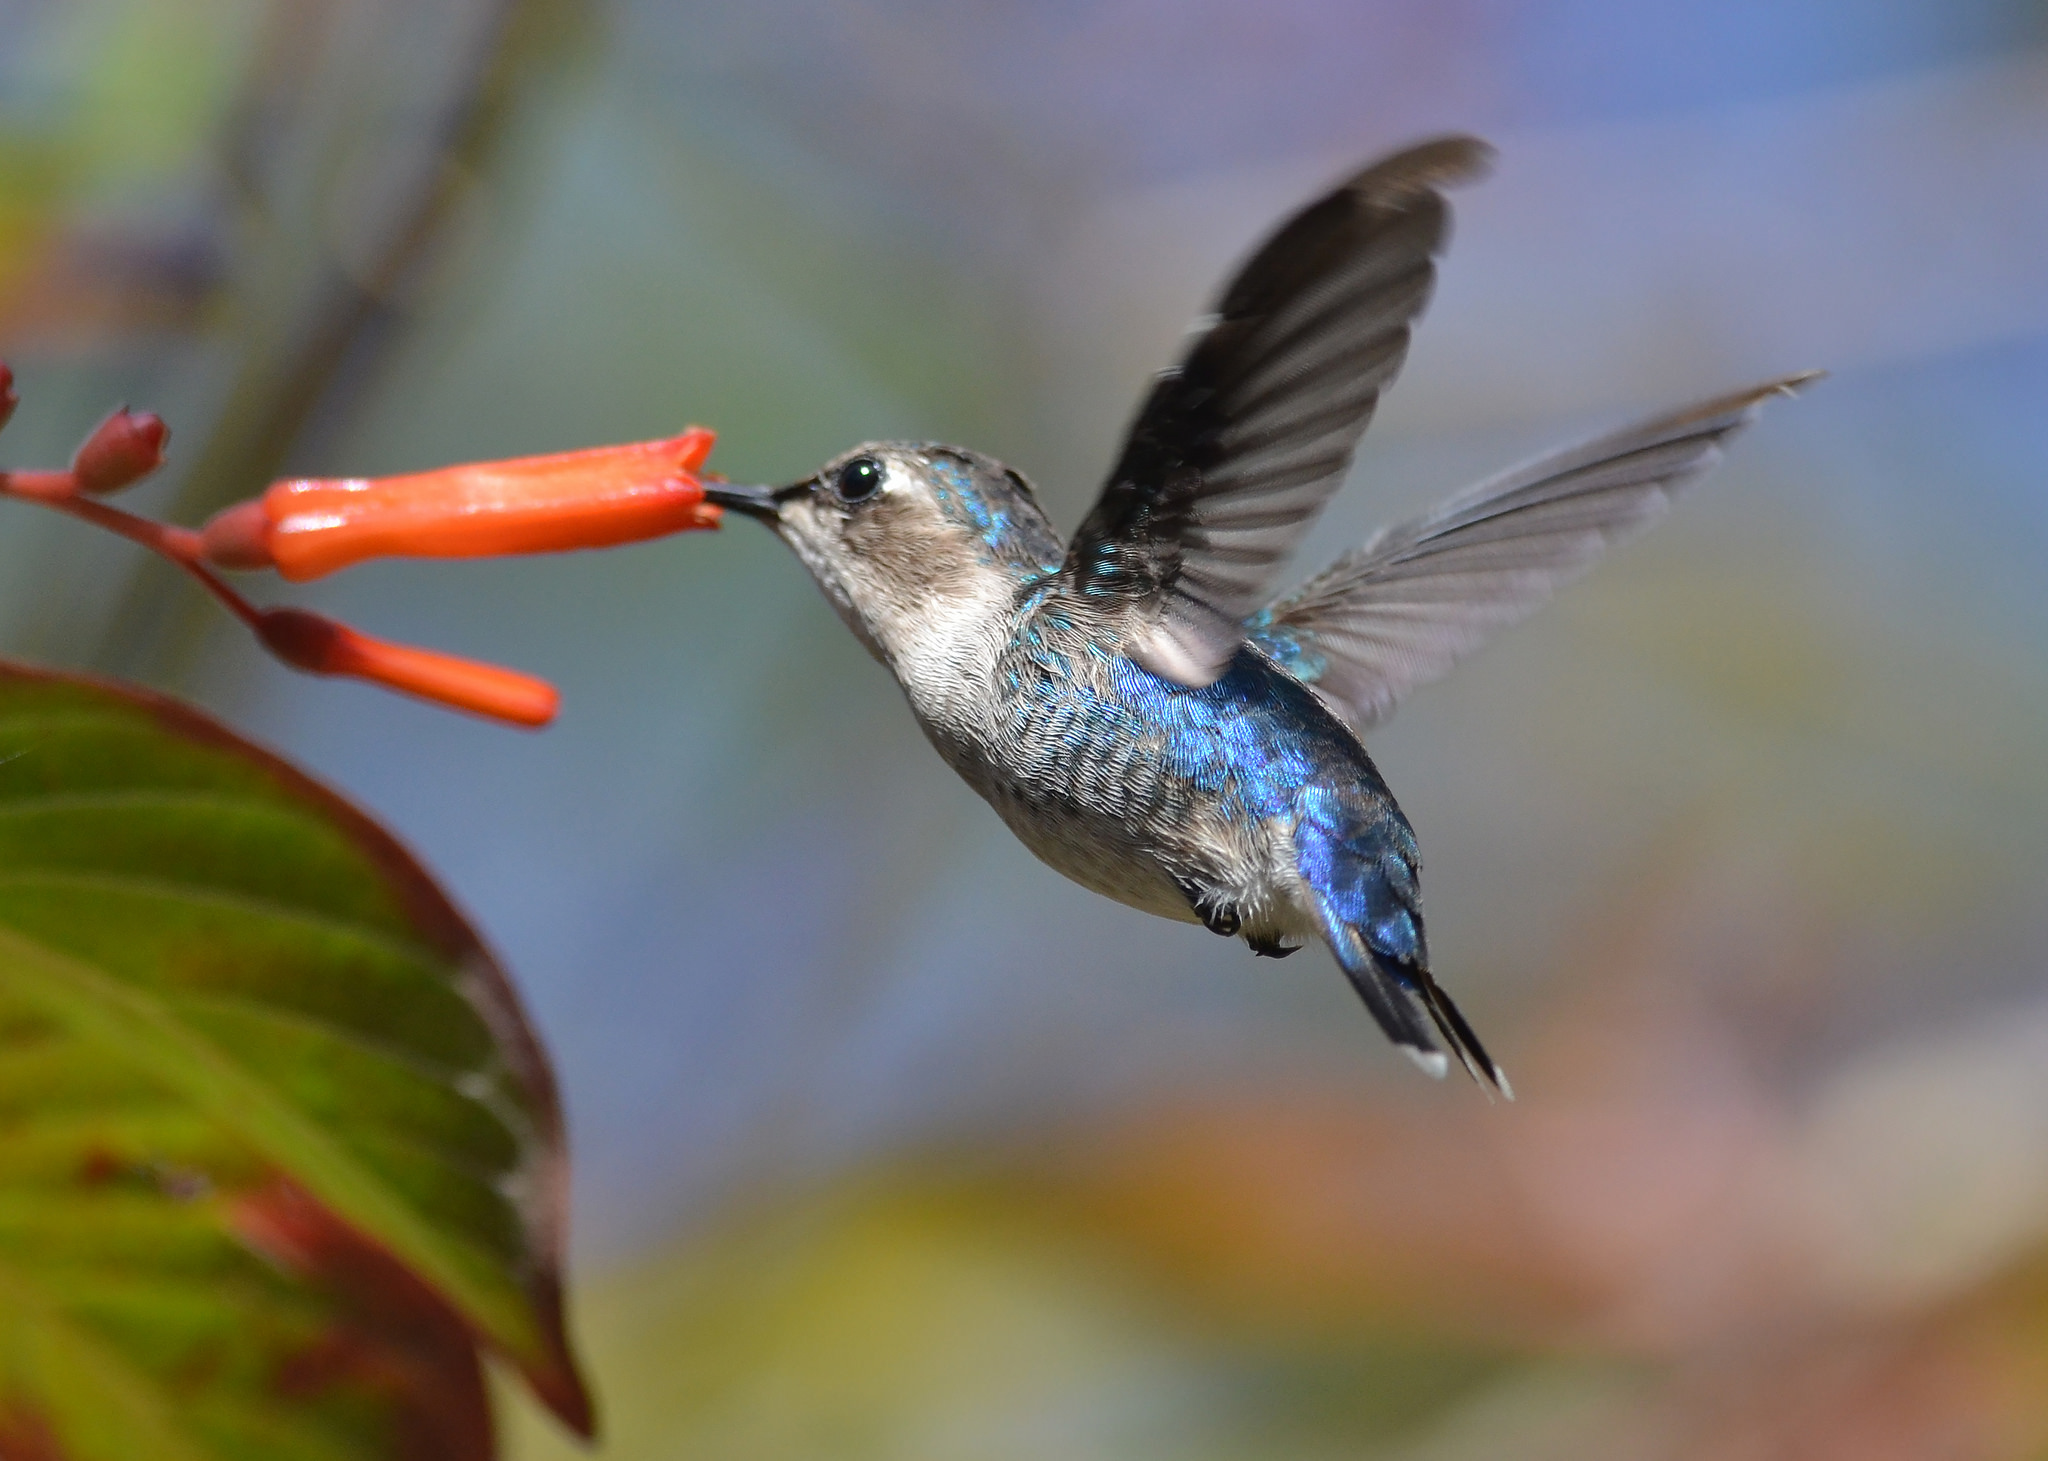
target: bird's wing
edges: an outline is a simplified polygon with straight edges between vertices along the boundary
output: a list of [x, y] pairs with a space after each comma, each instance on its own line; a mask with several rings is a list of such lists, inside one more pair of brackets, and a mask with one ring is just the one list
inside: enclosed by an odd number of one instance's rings
[[1071, 544], [1064, 572], [1070, 590], [1094, 602], [1127, 606], [1124, 652], [1157, 674], [1187, 685], [1203, 686], [1221, 675], [1244, 636], [1243, 619], [1257, 607], [1274, 573], [1339, 484], [1381, 392], [1405, 359], [1411, 323], [1431, 295], [1434, 257], [1446, 238], [1449, 212], [1438, 188], [1477, 175], [1492, 153], [1477, 139], [1454, 137], [1428, 142], [1376, 163], [1290, 219], [1245, 264], [1199, 327], [1179, 365], [1160, 377], [1139, 412], [1103, 492]]
[[1751, 421], [1764, 399], [1793, 391], [1820, 373], [1811, 371], [1705, 402], [1523, 465], [1456, 496], [1415, 519], [1389, 527], [1248, 622], [1248, 638], [1363, 730], [1383, 718], [1408, 688], [1437, 678], [1497, 631], [1529, 615], [1557, 587], [1588, 569], [1609, 544], [1633, 534], [1663, 513], [1673, 495], [1717, 462], [1722, 444]]

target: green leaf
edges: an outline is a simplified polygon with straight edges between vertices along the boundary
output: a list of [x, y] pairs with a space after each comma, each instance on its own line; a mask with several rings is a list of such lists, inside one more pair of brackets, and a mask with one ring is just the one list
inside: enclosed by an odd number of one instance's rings
[[502, 1353], [567, 1426], [588, 1435], [591, 1409], [563, 1330], [559, 1287], [567, 1169], [552, 1075], [507, 980], [467, 924], [409, 854], [357, 809], [193, 710], [134, 689], [0, 664], [0, 1452], [87, 1458], [476, 1456], [494, 1453], [477, 1345]]

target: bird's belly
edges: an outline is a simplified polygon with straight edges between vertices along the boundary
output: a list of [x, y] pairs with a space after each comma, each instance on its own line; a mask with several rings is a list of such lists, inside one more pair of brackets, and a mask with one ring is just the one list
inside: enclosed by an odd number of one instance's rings
[[997, 794], [988, 798], [1017, 837], [1041, 861], [1082, 886], [1141, 911], [1188, 922], [1199, 921], [1188, 900], [1155, 852], [1135, 844], [1126, 829], [1084, 809], [1035, 798]]
[[[1060, 674], [1032, 659], [1019, 665], [999, 662], [989, 696], [950, 714], [919, 714], [933, 744], [1039, 859], [1079, 884], [1141, 911], [1191, 923], [1219, 917], [1265, 937], [1296, 936], [1313, 924], [1297, 917], [1301, 877], [1293, 838], [1299, 797], [1310, 784], [1373, 776], [1354, 741], [1314, 720], [1316, 709], [1304, 690], [1290, 702], [1277, 676], [1259, 677], [1264, 663], [1246, 657], [1238, 673], [1202, 691], [1175, 686], [1115, 659], [1101, 670], [1086, 652], [1042, 648]], [[1081, 679], [1064, 673], [1073, 665], [1090, 672]]]
[[1141, 746], [1110, 734], [1111, 727], [1076, 713], [1073, 702], [1035, 705], [1023, 714], [1015, 701], [997, 704], [987, 723], [964, 728], [921, 718], [925, 731], [945, 759], [992, 807], [1024, 845], [1045, 864], [1081, 885], [1133, 908], [1178, 920], [1199, 921], [1176, 880], [1186, 861], [1175, 853], [1195, 809], [1181, 804]]

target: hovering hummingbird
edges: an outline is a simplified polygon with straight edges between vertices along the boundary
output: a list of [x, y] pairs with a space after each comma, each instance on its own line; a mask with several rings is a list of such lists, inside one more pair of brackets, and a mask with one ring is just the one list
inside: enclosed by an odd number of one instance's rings
[[894, 673], [929, 741], [1042, 861], [1081, 884], [1135, 908], [1243, 939], [1254, 954], [1281, 958], [1314, 939], [1326, 943], [1385, 1033], [1435, 1076], [1449, 1068], [1438, 1035], [1473, 1076], [1511, 1095], [1507, 1080], [1431, 970], [1419, 898], [1417, 838], [1359, 739], [1414, 685], [1431, 680], [1664, 509], [1673, 493], [1705, 472], [1762, 401], [1809, 378], [1795, 376], [1728, 395], [1521, 466], [1378, 534], [1288, 596], [1266, 602], [1271, 580], [1340, 483], [1381, 393], [1401, 366], [1449, 227], [1443, 188], [1483, 172], [1492, 150], [1473, 138], [1428, 141], [1365, 168], [1285, 222], [1244, 264], [1141, 405], [1102, 494], [1070, 542], [1063, 544], [1021, 474], [974, 450], [931, 443], [869, 442], [788, 487], [710, 486], [709, 500], [762, 520], [795, 552], [854, 635]]

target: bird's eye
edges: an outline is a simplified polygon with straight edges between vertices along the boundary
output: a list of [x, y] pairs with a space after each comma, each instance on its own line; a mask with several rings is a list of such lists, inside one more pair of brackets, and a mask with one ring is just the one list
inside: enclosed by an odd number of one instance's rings
[[857, 503], [873, 497], [881, 488], [885, 475], [881, 464], [872, 457], [863, 456], [852, 459], [840, 468], [833, 481], [833, 489], [840, 501], [847, 503]]

